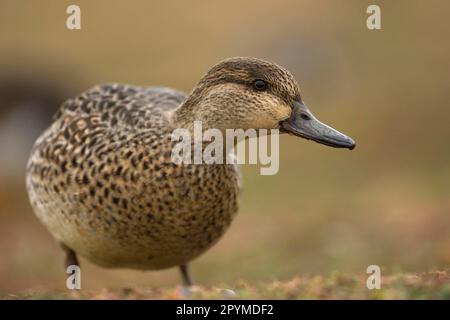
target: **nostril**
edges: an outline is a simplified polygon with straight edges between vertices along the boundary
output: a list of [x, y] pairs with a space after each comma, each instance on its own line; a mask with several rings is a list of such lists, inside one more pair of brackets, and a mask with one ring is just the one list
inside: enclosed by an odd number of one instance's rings
[[301, 113], [300, 116], [303, 120], [311, 120], [310, 116], [305, 113]]

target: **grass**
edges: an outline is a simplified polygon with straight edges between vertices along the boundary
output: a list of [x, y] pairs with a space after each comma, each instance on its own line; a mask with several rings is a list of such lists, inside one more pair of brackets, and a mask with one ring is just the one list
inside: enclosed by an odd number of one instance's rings
[[298, 277], [285, 281], [273, 281], [256, 285], [250, 285], [245, 282], [239, 282], [230, 287], [225, 286], [215, 287], [207, 287], [195, 286], [189, 289], [179, 286], [168, 288], [149, 288], [129, 287], [117, 289], [109, 289], [56, 292], [41, 290], [31, 290], [16, 294], [9, 294], [3, 299], [130, 299], [450, 299], [450, 272], [435, 271], [419, 274], [401, 274], [382, 277], [381, 290], [368, 290], [365, 284], [367, 275], [347, 275], [334, 273], [329, 276]]

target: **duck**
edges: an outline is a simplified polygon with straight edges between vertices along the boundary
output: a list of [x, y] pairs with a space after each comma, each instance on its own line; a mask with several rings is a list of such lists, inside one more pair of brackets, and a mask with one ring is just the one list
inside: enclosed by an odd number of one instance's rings
[[303, 101], [298, 84], [292, 74], [283, 67], [263, 59], [248, 57], [234, 57], [223, 60], [210, 68], [189, 94], [171, 88], [138, 86], [113, 83], [97, 85], [75, 97], [65, 101], [54, 116], [50, 125], [35, 142], [26, 169], [26, 186], [31, 205], [36, 216], [60, 245], [66, 255], [66, 267], [79, 264], [78, 255], [102, 267], [147, 270], [158, 270], [176, 267], [180, 269], [183, 284], [189, 286], [193, 284], [188, 265], [219, 241], [229, 227], [238, 210], [241, 186], [240, 167], [232, 163], [214, 164], [188, 164], [172, 162], [171, 151], [174, 145], [170, 134], [177, 128], [183, 128], [191, 132], [195, 121], [201, 121], [204, 129], [279, 129], [280, 133], [308, 139], [331, 147], [353, 149], [356, 143], [353, 139], [319, 121], [312, 113]]

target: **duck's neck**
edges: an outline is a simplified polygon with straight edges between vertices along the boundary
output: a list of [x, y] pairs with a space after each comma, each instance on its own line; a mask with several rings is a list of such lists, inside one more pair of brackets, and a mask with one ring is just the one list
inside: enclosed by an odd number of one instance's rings
[[194, 108], [191, 104], [190, 97], [173, 111], [171, 113], [171, 120], [173, 127], [178, 128], [183, 128], [187, 129], [192, 132], [194, 128], [194, 121], [198, 120], [202, 121], [195, 115]]
[[203, 98], [204, 89], [202, 83], [199, 83], [196, 87], [182, 104], [171, 113], [171, 122], [175, 128], [183, 128], [188, 129], [192, 134], [194, 129], [194, 123], [199, 120], [202, 124], [203, 129], [207, 129], [212, 127], [216, 128], [218, 124], [212, 125], [214, 117], [213, 113], [217, 106], [211, 105], [211, 101]]
[[[227, 157], [237, 142], [233, 140], [233, 145], [228, 146], [226, 142], [226, 130], [224, 124], [216, 120], [214, 112], [219, 107], [207, 99], [198, 98], [202, 95], [197, 93], [197, 87], [182, 104], [171, 113], [170, 118], [172, 125], [174, 129], [187, 129], [192, 137], [191, 141], [193, 144], [195, 139], [203, 139], [206, 130], [211, 129], [219, 130], [222, 136], [223, 147], [223, 156]], [[209, 143], [205, 141], [202, 145], [202, 152]]]

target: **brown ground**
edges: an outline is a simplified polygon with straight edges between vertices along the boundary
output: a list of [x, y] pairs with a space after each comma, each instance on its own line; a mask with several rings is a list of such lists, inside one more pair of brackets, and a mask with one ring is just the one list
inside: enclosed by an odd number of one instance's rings
[[210, 287], [194, 286], [189, 290], [180, 286], [154, 289], [150, 288], [128, 287], [117, 289], [84, 290], [72, 292], [62, 291], [31, 290], [21, 293], [8, 295], [2, 298], [11, 299], [450, 299], [450, 273], [437, 271], [417, 275], [406, 274], [382, 277], [382, 286], [380, 290], [368, 290], [365, 285], [366, 275], [357, 276], [353, 275], [333, 274], [327, 277], [318, 276], [310, 277], [297, 277], [287, 281], [273, 281], [252, 286], [244, 282], [238, 282], [229, 289]]

